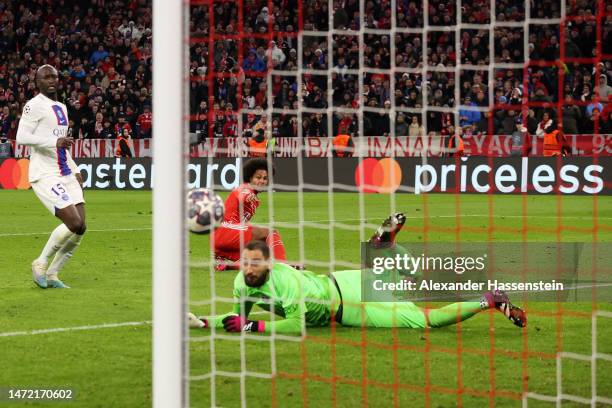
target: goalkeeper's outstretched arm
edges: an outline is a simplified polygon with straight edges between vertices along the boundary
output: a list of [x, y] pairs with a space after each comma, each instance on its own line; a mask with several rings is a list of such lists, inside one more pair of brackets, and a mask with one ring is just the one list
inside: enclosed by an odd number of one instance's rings
[[[228, 317], [237, 316], [241, 316], [241, 306], [240, 297], [234, 296], [234, 304], [231, 312], [226, 313], [221, 315], [210, 317], [208, 324], [216, 326], [214, 327], [220, 329], [224, 328], [224, 322]], [[242, 315], [248, 317], [252, 309], [253, 303], [251, 302], [243, 302], [244, 307]]]
[[[257, 320], [248, 320], [254, 302], [248, 301], [244, 303], [239, 295], [234, 297], [234, 305], [232, 311], [224, 314], [207, 318], [202, 317], [196, 318], [194, 314], [190, 314], [190, 327], [206, 328], [214, 325], [216, 329], [224, 329], [229, 332], [238, 332], [242, 331], [271, 333], [300, 334], [304, 325], [305, 319], [304, 305], [296, 304], [283, 304], [282, 307], [284, 312], [285, 318], [280, 320], [269, 321]], [[245, 306], [241, 315], [241, 305]]]

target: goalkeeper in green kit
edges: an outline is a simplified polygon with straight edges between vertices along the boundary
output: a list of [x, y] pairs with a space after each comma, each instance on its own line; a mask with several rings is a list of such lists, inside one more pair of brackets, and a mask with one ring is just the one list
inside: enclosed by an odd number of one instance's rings
[[[423, 309], [410, 302], [361, 302], [361, 270], [336, 271], [329, 275], [318, 275], [308, 271], [299, 271], [284, 263], [271, 263], [269, 247], [263, 241], [251, 241], [243, 249], [241, 261], [241, 269], [234, 281], [233, 295], [235, 302], [232, 312], [223, 315], [207, 318], [189, 314], [190, 328], [207, 328], [213, 325], [217, 328], [224, 328], [227, 332], [303, 333], [306, 327], [318, 327], [331, 325], [332, 320], [341, 325], [355, 327], [408, 328], [443, 327], [468, 319], [483, 310], [494, 308], [503, 313], [511, 322], [520, 327], [526, 327], [527, 318], [523, 310], [511, 304], [506, 293], [499, 291], [485, 293], [479, 301], [454, 303], [438, 309]], [[402, 248], [396, 248], [395, 237], [407, 219], [400, 213], [388, 217], [369, 242], [401, 253]], [[249, 315], [254, 304], [281, 317], [272, 321], [250, 320]]]

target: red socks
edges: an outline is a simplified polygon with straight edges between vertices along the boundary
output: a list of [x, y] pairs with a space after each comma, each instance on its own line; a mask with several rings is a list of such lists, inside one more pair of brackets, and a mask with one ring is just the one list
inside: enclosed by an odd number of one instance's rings
[[274, 259], [280, 261], [286, 260], [286, 257], [284, 244], [280, 236], [277, 231], [273, 231], [267, 236], [266, 243], [273, 253]]

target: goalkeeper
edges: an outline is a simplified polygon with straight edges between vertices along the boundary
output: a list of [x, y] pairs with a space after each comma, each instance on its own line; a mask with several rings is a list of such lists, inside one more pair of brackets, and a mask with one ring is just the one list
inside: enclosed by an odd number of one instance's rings
[[[510, 303], [506, 294], [500, 291], [487, 292], [480, 301], [454, 303], [438, 309], [423, 309], [410, 302], [361, 302], [361, 270], [338, 271], [328, 275], [318, 275], [308, 271], [299, 271], [284, 263], [271, 263], [270, 250], [264, 241], [254, 241], [248, 243], [242, 253], [242, 267], [235, 279], [233, 294], [235, 302], [232, 312], [211, 318], [198, 317], [189, 313], [190, 327], [206, 328], [212, 325], [230, 332], [302, 333], [306, 327], [329, 326], [333, 318], [340, 325], [358, 327], [403, 327], [407, 328], [444, 327], [465, 320], [486, 309], [495, 308], [504, 314], [511, 322], [520, 327], [526, 327], [526, 316], [524, 311]], [[395, 237], [405, 221], [404, 214], [397, 214], [388, 218], [369, 241], [375, 244], [388, 244], [393, 249]], [[273, 321], [249, 320], [248, 316], [255, 304], [268, 311], [273, 307], [275, 314], [283, 318]]]

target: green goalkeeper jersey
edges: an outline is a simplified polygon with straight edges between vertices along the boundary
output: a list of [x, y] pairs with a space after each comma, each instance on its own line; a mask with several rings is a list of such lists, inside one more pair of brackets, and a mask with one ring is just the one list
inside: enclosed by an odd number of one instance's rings
[[212, 320], [216, 328], [223, 328], [222, 320], [227, 316], [241, 314], [241, 306], [243, 305], [242, 315], [248, 316], [254, 304], [283, 318], [285, 319], [266, 322], [265, 332], [294, 333], [303, 331], [303, 327], [324, 326], [329, 325], [331, 318], [331, 302], [339, 303], [339, 297], [333, 281], [327, 275], [319, 275], [309, 271], [299, 271], [286, 264], [280, 263], [274, 263], [266, 282], [260, 287], [250, 287], [245, 284], [243, 273], [239, 272], [234, 281], [233, 295], [234, 299], [233, 311], [224, 315], [214, 317]]

